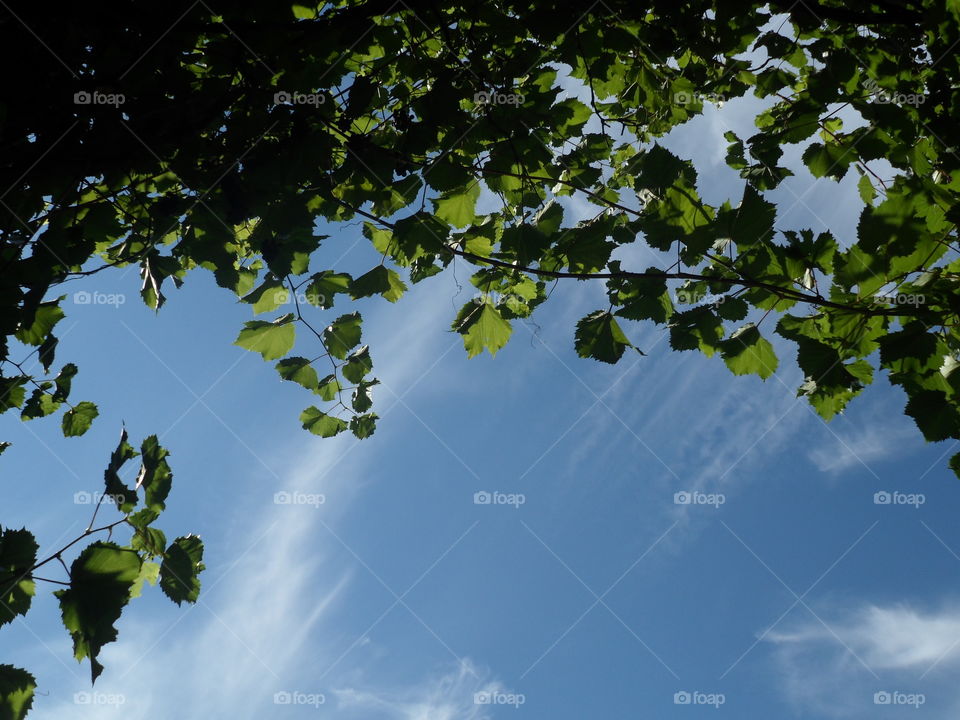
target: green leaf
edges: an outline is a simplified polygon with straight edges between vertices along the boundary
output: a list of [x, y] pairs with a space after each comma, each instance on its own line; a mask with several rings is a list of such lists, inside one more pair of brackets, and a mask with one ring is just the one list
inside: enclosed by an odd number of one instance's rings
[[36, 681], [33, 675], [26, 671], [9, 665], [0, 665], [0, 720], [23, 720], [32, 706], [34, 693], [36, 686]]
[[960, 437], [960, 417], [955, 404], [951, 402], [944, 392], [936, 390], [922, 390], [911, 395], [904, 412], [914, 419], [927, 441], [934, 442]]
[[147, 509], [159, 513], [165, 509], [165, 502], [172, 485], [172, 472], [166, 460], [169, 455], [168, 451], [160, 446], [157, 436], [151, 435], [142, 442], [141, 449], [142, 464], [136, 487], [143, 487], [145, 494], [145, 504]]
[[242, 298], [242, 302], [252, 305], [254, 314], [260, 314], [266, 312], [271, 312], [290, 301], [290, 293], [280, 280], [269, 276], [267, 280], [251, 293]]
[[90, 427], [94, 419], [99, 415], [99, 411], [94, 403], [87, 401], [82, 401], [65, 413], [62, 419], [62, 430], [65, 437], [71, 437], [82, 436]]
[[774, 225], [776, 218], [776, 207], [765, 199], [752, 185], [746, 183], [740, 205], [733, 211], [728, 235], [737, 243], [738, 247], [747, 248], [755, 244], [768, 242], [774, 237]]
[[335, 436], [347, 428], [347, 423], [343, 420], [327, 414], [312, 405], [301, 413], [300, 419], [303, 428], [316, 435], [326, 438]]
[[396, 302], [406, 290], [406, 286], [395, 271], [380, 265], [352, 281], [350, 288], [350, 292], [353, 299], [357, 299], [379, 294], [391, 302]]
[[749, 323], [736, 331], [729, 339], [722, 341], [720, 345], [721, 355], [728, 368], [736, 375], [757, 374], [764, 380], [773, 375], [778, 365], [778, 361], [771, 343], [761, 336], [757, 327], [753, 323]]
[[720, 298], [722, 300], [716, 304], [716, 311], [718, 316], [724, 319], [736, 322], [745, 318], [749, 311], [748, 303], [738, 297], [733, 297], [728, 296]]
[[352, 433], [359, 439], [364, 439], [370, 436], [374, 433], [378, 416], [373, 413], [369, 414], [355, 416], [351, 419], [349, 427]]
[[438, 198], [432, 201], [435, 208], [435, 216], [455, 227], [465, 227], [473, 223], [476, 217], [475, 210], [477, 200], [480, 194], [480, 184], [474, 180], [465, 189], [443, 194]]
[[434, 255], [420, 257], [412, 263], [410, 271], [410, 281], [415, 284], [427, 278], [440, 273], [444, 268], [434, 263]]
[[60, 407], [61, 403], [54, 399], [54, 395], [48, 390], [54, 385], [49, 382], [43, 382], [39, 388], [34, 389], [30, 397], [27, 401], [21, 414], [21, 419], [26, 420], [38, 418], [47, 416], [53, 413]]
[[59, 301], [41, 303], [37, 308], [34, 316], [30, 325], [21, 327], [16, 331], [15, 336], [22, 343], [35, 346], [41, 345], [48, 336], [54, 327], [65, 315], [63, 311], [58, 305]]
[[326, 309], [333, 307], [335, 294], [349, 294], [349, 289], [353, 278], [347, 273], [336, 273], [330, 270], [326, 270], [315, 274], [311, 277], [311, 281], [307, 287], [306, 296], [307, 301], [316, 306]]
[[[152, 586], [156, 585], [158, 581], [160, 568], [160, 564], [155, 562], [146, 561], [142, 564], [140, 573], [131, 588], [130, 595], [131, 599], [136, 598], [141, 596], [144, 584], [148, 583]], [[160, 553], [152, 556], [158, 556], [164, 551], [161, 545]]]
[[271, 322], [259, 321], [250, 321], [245, 323], [243, 328], [234, 344], [247, 350], [260, 353], [264, 360], [276, 360], [287, 354], [293, 347], [295, 340], [295, 331], [293, 323], [294, 315], [287, 314]]
[[453, 329], [461, 334], [468, 357], [471, 358], [479, 354], [486, 348], [493, 356], [506, 345], [512, 332], [512, 328], [509, 322], [502, 317], [500, 313], [488, 298], [484, 298], [481, 303], [469, 302], [461, 310], [453, 324]]
[[290, 357], [282, 360], [277, 363], [276, 368], [282, 379], [285, 380], [295, 382], [308, 389], [312, 390], [316, 390], [318, 386], [318, 376], [316, 371], [312, 366], [307, 358], [299, 357]]
[[859, 194], [862, 200], [868, 205], [872, 205], [873, 201], [877, 195], [877, 191], [868, 175], [863, 174], [857, 184]]
[[121, 432], [120, 440], [116, 449], [112, 452], [110, 460], [104, 474], [106, 494], [113, 498], [121, 512], [130, 513], [134, 508], [138, 501], [136, 490], [128, 487], [122, 482], [119, 476], [119, 470], [127, 461], [137, 456], [137, 452], [128, 442], [128, 436], [125, 427]]
[[692, 169], [688, 163], [682, 160], [659, 144], [655, 144], [648, 150], [642, 151], [630, 162], [636, 171], [636, 190], [648, 189], [659, 195], [682, 177], [690, 183]]
[[332, 401], [336, 398], [338, 393], [342, 388], [335, 374], [331, 374], [319, 381], [317, 389], [314, 391], [326, 401]]
[[73, 639], [75, 657], [79, 660], [90, 658], [92, 679], [94, 682], [104, 669], [97, 659], [102, 646], [117, 639], [117, 632], [113, 625], [119, 618], [130, 597], [130, 592], [141, 572], [141, 559], [135, 550], [121, 548], [110, 542], [95, 542], [84, 549], [71, 566], [69, 588], [54, 593], [59, 599], [63, 623]]
[[167, 546], [165, 534], [160, 529], [149, 527], [145, 527], [137, 529], [131, 539], [131, 547], [136, 550], [144, 553], [150, 557], [162, 557]]
[[551, 116], [562, 120], [557, 126], [557, 132], [563, 137], [578, 134], [593, 114], [591, 108], [576, 98], [569, 98], [556, 103], [550, 110]]
[[188, 535], [176, 538], [167, 549], [160, 567], [159, 580], [161, 589], [171, 600], [179, 605], [185, 601], [193, 604], [199, 598], [200, 586], [199, 574], [205, 569], [202, 559], [204, 550], [202, 541], [197, 535]]
[[829, 177], [834, 180], [840, 181], [846, 173], [850, 163], [857, 158], [851, 150], [835, 143], [820, 144], [815, 142], [811, 144], [803, 154], [802, 159], [815, 178]]
[[29, 608], [35, 592], [35, 582], [30, 578], [30, 573], [35, 563], [38, 546], [33, 535], [25, 529], [17, 530], [6, 529], [0, 532], [0, 626], [10, 622], [18, 615], [25, 615]]
[[[668, 291], [666, 279], [655, 278], [612, 280], [608, 283], [609, 295], [612, 303], [624, 306], [614, 312], [617, 316], [632, 320], [652, 320], [657, 323], [665, 323], [673, 312], [673, 304]], [[611, 270], [619, 271], [619, 263], [611, 263]], [[646, 272], [651, 273], [660, 272], [655, 268], [648, 268]]]
[[353, 393], [351, 403], [354, 410], [360, 413], [364, 413], [372, 407], [372, 387], [380, 383], [377, 379], [369, 382], [360, 382], [357, 386]]
[[27, 376], [19, 376], [11, 378], [6, 378], [0, 377], [0, 413], [1, 413], [13, 408], [18, 408], [23, 405], [26, 394], [24, 386], [28, 381]]
[[311, 7], [300, 4], [293, 4], [291, 9], [296, 18], [302, 20], [311, 20], [316, 18], [317, 14], [317, 10], [315, 7]]
[[465, 188], [467, 184], [473, 181], [473, 175], [469, 168], [465, 168], [457, 163], [449, 153], [444, 153], [433, 161], [432, 165], [423, 172], [424, 178], [429, 185], [437, 191], [444, 192]]
[[355, 384], [360, 383], [365, 375], [372, 370], [373, 365], [368, 346], [362, 346], [348, 356], [346, 363], [342, 366], [341, 371], [344, 377], [349, 381]]
[[422, 187], [422, 183], [420, 177], [416, 175], [408, 175], [408, 176], [390, 184], [378, 200], [374, 202], [373, 212], [379, 216], [386, 217], [395, 213], [414, 202], [418, 196]]
[[43, 341], [38, 349], [38, 357], [45, 372], [49, 372], [50, 368], [54, 361], [55, 357], [55, 352], [58, 345], [59, 341], [51, 332]]
[[[407, 266], [414, 260], [427, 254], [435, 254], [443, 250], [450, 230], [448, 226], [433, 215], [424, 210], [394, 222], [392, 237], [387, 248], [381, 251], [386, 253], [401, 265]], [[367, 223], [364, 227], [365, 231], [369, 227]], [[374, 244], [380, 249], [379, 245], [375, 240]]]
[[329, 353], [337, 359], [343, 359], [347, 356], [348, 352], [358, 345], [361, 339], [362, 331], [362, 319], [360, 313], [355, 312], [343, 315], [335, 320], [332, 324], [326, 327], [323, 332], [324, 345]]
[[56, 387], [54, 394], [54, 399], [61, 402], [68, 398], [72, 385], [72, 379], [78, 374], [78, 367], [72, 363], [66, 363], [54, 379], [54, 383]]
[[139, 530], [145, 529], [147, 527], [159, 517], [159, 513], [155, 511], [147, 509], [143, 509], [128, 516], [127, 521], [135, 528]]
[[579, 356], [585, 358], [589, 357], [602, 362], [613, 364], [619, 361], [627, 347], [634, 347], [624, 334], [612, 313], [605, 311], [596, 311], [577, 322], [575, 337], [575, 347]]

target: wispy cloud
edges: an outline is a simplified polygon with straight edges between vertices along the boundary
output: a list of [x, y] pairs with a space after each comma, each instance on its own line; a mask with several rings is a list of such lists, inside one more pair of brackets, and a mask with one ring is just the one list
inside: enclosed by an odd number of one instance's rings
[[[281, 708], [289, 718], [315, 714], [317, 697], [335, 704], [331, 688], [337, 676], [318, 681], [321, 669], [330, 667], [355, 630], [348, 608], [356, 564], [334, 536], [371, 467], [384, 460], [376, 442], [365, 441], [362, 452], [350, 452], [358, 441], [348, 436], [322, 441], [305, 434], [274, 444], [275, 453], [263, 456], [270, 470], [242, 487], [232, 488], [246, 516], [212, 514], [204, 533], [208, 537], [207, 570], [199, 604], [177, 610], [164, 601], [154, 615], [146, 611], [155, 600], [146, 598], [132, 604], [120, 624], [120, 640], [104, 648], [103, 659], [108, 669], [92, 691], [85, 673], [71, 674], [49, 653], [33, 666], [42, 684], [31, 717], [37, 720], [114, 716], [119, 708], [128, 720], [173, 716], [188, 718], [231, 717], [246, 720], [275, 714], [275, 693], [300, 693], [301, 707], [295, 700]], [[450, 338], [446, 333], [427, 331], [444, 325], [439, 318], [448, 312], [441, 299], [449, 291], [438, 284], [406, 317], [402, 326], [370, 311], [365, 336], [390, 362], [384, 364], [383, 383], [401, 392], [425, 372]], [[428, 710], [445, 707], [444, 692], [451, 691], [451, 680], [426, 678], [425, 714], [399, 715], [412, 718], [444, 717]], [[276, 504], [274, 492], [308, 493], [325, 501], [299, 504]], [[51, 644], [58, 657], [71, 660], [62, 628], [50, 628]], [[376, 678], [371, 678], [364, 692], [372, 697], [380, 692]], [[409, 343], [410, 332], [420, 332], [424, 342]], [[362, 672], [347, 661], [342, 674]], [[458, 711], [448, 717], [483, 718]], [[380, 398], [390, 407], [389, 392]]]
[[828, 439], [824, 443], [813, 448], [808, 454], [809, 459], [823, 472], [837, 473], [853, 468], [860, 468], [865, 464], [869, 466], [881, 460], [889, 458], [903, 451], [906, 441], [917, 439], [917, 433], [906, 423], [877, 422], [850, 432], [837, 432], [837, 437]]
[[[88, 718], [93, 705], [107, 705], [121, 696], [124, 717], [134, 720], [174, 714], [184, 717], [261, 717], [264, 706], [272, 703], [272, 693], [297, 675], [305, 644], [336, 612], [349, 586], [350, 571], [336, 566], [329, 555], [313, 541], [317, 508], [269, 505], [257, 519], [223, 538], [239, 551], [231, 564], [221, 557], [222, 565], [206, 574], [206, 588], [198, 604], [167, 615], [168, 623], [143, 620], [142, 609], [133, 604], [127, 613], [138, 617], [135, 625], [125, 621], [119, 642], [103, 650], [108, 671], [93, 690], [84, 682], [57, 682], [51, 695], [37, 697], [35, 718]], [[300, 463], [323, 467], [314, 453], [304, 452]], [[97, 712], [105, 713], [110, 707], [97, 707]], [[321, 454], [333, 452], [329, 445]]]
[[397, 691], [372, 690], [349, 687], [334, 690], [339, 710], [347, 717], [380, 718], [388, 720], [484, 720], [492, 716], [488, 711], [491, 705], [476, 701], [504, 691], [500, 685], [484, 677], [484, 673], [466, 659], [459, 667], [447, 672], [427, 677], [417, 686]]
[[935, 664], [946, 665], [960, 660], [960, 607], [934, 612], [922, 612], [906, 606], [881, 607], [870, 605], [862, 608], [845, 621], [832, 627], [832, 631], [820, 623], [811, 624], [796, 631], [770, 634], [767, 639], [777, 644], [809, 647], [825, 645], [838, 647], [841, 651], [845, 651], [838, 638], [858, 655], [868, 667], [877, 670], [897, 670], [920, 669], [923, 673]]
[[[788, 630], [769, 633], [763, 640], [774, 645], [782, 691], [791, 701], [806, 712], [814, 711], [829, 716], [854, 716], [873, 717], [877, 707], [877, 695], [901, 693], [901, 697], [920, 696], [925, 710], [939, 712], [960, 705], [960, 694], [951, 678], [960, 662], [960, 605], [952, 605], [935, 611], [921, 610], [905, 605], [880, 606], [867, 604], [839, 619], [814, 620]], [[917, 707], [904, 701], [900, 711], [914, 711]]]

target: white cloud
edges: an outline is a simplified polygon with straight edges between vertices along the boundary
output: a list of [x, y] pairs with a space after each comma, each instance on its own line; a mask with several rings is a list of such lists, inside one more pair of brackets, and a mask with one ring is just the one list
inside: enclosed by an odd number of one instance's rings
[[935, 665], [946, 665], [960, 660], [960, 607], [938, 612], [921, 612], [905, 606], [881, 607], [870, 605], [861, 609], [845, 623], [831, 626], [833, 633], [820, 623], [812, 624], [794, 632], [770, 633], [766, 639], [781, 645], [807, 646], [823, 644], [834, 645], [844, 650], [837, 637], [860, 657], [867, 666], [875, 671], [918, 669], [923, 672]]
[[[336, 660], [354, 619], [345, 614], [355, 565], [324, 525], [335, 531], [370, 467], [382, 461], [375, 442], [366, 441], [361, 452], [349, 452], [357, 441], [347, 436], [322, 441], [304, 433], [278, 446], [265, 460], [270, 470], [249, 487], [236, 489], [245, 518], [205, 528], [208, 569], [199, 604], [176, 609], [165, 602], [155, 616], [148, 613], [149, 599], [132, 603], [119, 624], [120, 640], [105, 647], [101, 657], [107, 669], [92, 692], [86, 667], [70, 666], [69, 641], [61, 627], [49, 629], [51, 653], [31, 665], [42, 685], [30, 717], [39, 720], [117, 716], [118, 706], [98, 703], [96, 699], [123, 698], [119, 711], [129, 720], [163, 717], [230, 717], [242, 720], [272, 715], [274, 694], [279, 691], [322, 694], [332, 703], [330, 685], [336, 678], [318, 679]], [[386, 359], [381, 376], [390, 387], [407, 388], [427, 369], [450, 339], [443, 331], [448, 289], [439, 283], [409, 309], [400, 326], [389, 313], [369, 312], [365, 335]], [[327, 501], [318, 506], [274, 504], [273, 493], [280, 490], [324, 494]], [[428, 679], [423, 708], [445, 707], [442, 700], [451, 681]], [[77, 704], [74, 693], [93, 693], [93, 704]], [[428, 718], [447, 717], [426, 712], [399, 717]], [[314, 707], [288, 708], [294, 717]], [[389, 407], [389, 392], [377, 399]], [[424, 339], [410, 343], [411, 332]], [[157, 588], [148, 588], [148, 595], [159, 594]], [[458, 713], [456, 717], [483, 717]]]
[[[924, 717], [953, 717], [951, 708], [960, 707], [960, 695], [951, 679], [960, 661], [960, 606], [954, 605], [935, 611], [920, 610], [904, 605], [881, 606], [865, 605], [841, 619], [824, 618], [826, 624], [814, 619], [791, 630], [769, 632], [763, 640], [774, 645], [779, 681], [786, 697], [806, 713], [815, 712], [834, 717], [875, 717], [874, 693], [897, 692], [923, 695]], [[916, 710], [914, 706], [905, 705], [898, 709], [910, 718]]]
[[504, 693], [502, 686], [482, 677], [483, 673], [467, 659], [458, 666], [450, 672], [427, 678], [418, 686], [390, 692], [352, 688], [342, 688], [334, 691], [338, 704], [338, 709], [349, 717], [355, 712], [358, 717], [395, 720], [484, 720], [490, 717], [488, 704], [476, 703], [477, 694]]
[[892, 456], [903, 450], [906, 441], [917, 439], [917, 433], [906, 424], [877, 423], [850, 433], [837, 433], [837, 437], [813, 448], [807, 455], [821, 472], [839, 472], [854, 468], [869, 467], [873, 463]]
[[[349, 585], [350, 571], [335, 567], [328, 555], [310, 539], [316, 528], [316, 508], [270, 505], [260, 518], [222, 540], [239, 549], [235, 564], [212, 568], [205, 577], [206, 587], [198, 605], [167, 614], [173, 625], [143, 619], [143, 609], [131, 604], [122, 622], [120, 640], [104, 648], [103, 657], [107, 670], [92, 691], [86, 681], [53, 683], [50, 697], [38, 696], [32, 718], [89, 718], [92, 707], [74, 702], [74, 692], [123, 696], [122, 714], [131, 720], [181, 713], [188, 707], [190, 716], [250, 718], [262, 717], [263, 701], [270, 702], [274, 686], [295, 675], [307, 641], [336, 611]], [[323, 467], [317, 456], [331, 454], [332, 445], [316, 453], [302, 452], [302, 466]], [[113, 707], [97, 707], [97, 712], [113, 711]]]

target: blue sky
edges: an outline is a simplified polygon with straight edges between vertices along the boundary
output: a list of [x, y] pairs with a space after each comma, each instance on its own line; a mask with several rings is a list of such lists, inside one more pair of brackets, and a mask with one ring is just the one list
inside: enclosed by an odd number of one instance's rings
[[[32, 669], [41, 683], [32, 718], [261, 717], [430, 720], [530, 717], [953, 718], [960, 709], [954, 674], [960, 666], [960, 531], [954, 520], [960, 489], [945, 467], [949, 445], [927, 445], [902, 411], [903, 396], [882, 378], [829, 426], [794, 396], [801, 377], [789, 348], [772, 336], [772, 317], [761, 327], [780, 350], [781, 368], [768, 380], [732, 377], [719, 359], [671, 351], [661, 329], [631, 324], [628, 334], [648, 356], [628, 355], [615, 367], [579, 359], [573, 350], [573, 326], [582, 315], [605, 305], [602, 285], [562, 283], [529, 324], [515, 323], [513, 340], [498, 356], [468, 360], [448, 324], [472, 292], [467, 265], [460, 264], [416, 287], [395, 306], [377, 299], [357, 302], [375, 363], [378, 430], [370, 440], [317, 439], [299, 428], [298, 413], [313, 400], [254, 355], [231, 345], [250, 312], [197, 271], [156, 316], [139, 302], [136, 271], [107, 272], [68, 286], [68, 292], [122, 293], [120, 306], [66, 303], [59, 355], [80, 365], [73, 397], [97, 401], [101, 414], [84, 439], [62, 439], [55, 421], [5, 422], [3, 526], [30, 527], [48, 552], [84, 529], [91, 507], [74, 501], [75, 492], [101, 490], [103, 468], [123, 422], [135, 441], [155, 432], [172, 452], [174, 487], [162, 525], [168, 537], [198, 531], [206, 542], [204, 589], [197, 606], [176, 608], [155, 587], [130, 605], [119, 623], [120, 639], [101, 653], [106, 669], [91, 695], [88, 667], [74, 662], [55, 602], [45, 585], [25, 620], [3, 628], [4, 661]], [[852, 172], [840, 185], [799, 172], [769, 198], [782, 204], [778, 227], [832, 229], [839, 238], [852, 238], [861, 205]], [[664, 142], [677, 153], [696, 160], [706, 201], [740, 198], [739, 180], [723, 166], [724, 130], [748, 128], [756, 105], [746, 101], [711, 110]], [[364, 272], [376, 262], [355, 223], [334, 229], [312, 265]], [[584, 204], [565, 200], [568, 222], [586, 215]], [[276, 503], [283, 491], [315, 502]], [[501, 502], [475, 503], [476, 493], [494, 493]], [[877, 492], [898, 493], [891, 504], [875, 503]], [[346, 309], [339, 307], [316, 318], [325, 323]], [[639, 250], [624, 260], [650, 264]], [[922, 505], [901, 503], [920, 492]], [[796, 168], [801, 146], [787, 154]]]

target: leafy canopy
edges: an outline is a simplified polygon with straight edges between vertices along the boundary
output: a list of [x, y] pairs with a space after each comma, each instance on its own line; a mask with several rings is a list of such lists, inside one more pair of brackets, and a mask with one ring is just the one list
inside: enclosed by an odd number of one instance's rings
[[[237, 344], [273, 363], [279, 376], [316, 396], [299, 417], [304, 429], [326, 438], [348, 431], [363, 439], [375, 431], [373, 356], [352, 301], [375, 296], [400, 304], [408, 288], [456, 264], [471, 266], [477, 295], [451, 319], [468, 355], [495, 354], [510, 340], [512, 322], [532, 316], [555, 282], [590, 279], [605, 286], [608, 304], [571, 323], [571, 342], [581, 356], [613, 364], [634, 349], [635, 323], [663, 325], [674, 350], [717, 355], [734, 374], [771, 378], [782, 365], [770, 336], [791, 348], [805, 377], [798, 391], [825, 420], [839, 413], [881, 372], [905, 393], [905, 410], [930, 442], [960, 438], [960, 267], [956, 224], [960, 216], [960, 141], [954, 110], [960, 106], [960, 5], [932, 0], [897, 2], [602, 2], [574, 18], [562, 2], [435, 2], [423, 7], [368, 0], [330, 3], [136, 3], [136, 13], [100, 14], [78, 4], [59, 8], [55, 24], [42, 4], [4, 12], [6, 28], [43, 28], [0, 46], [11, 75], [2, 120], [0, 231], [0, 409], [30, 420], [59, 413], [65, 437], [82, 436], [99, 415], [96, 403], [71, 397], [78, 366], [57, 357], [57, 325], [69, 312], [66, 281], [118, 267], [138, 267], [143, 302], [160, 311], [166, 295], [201, 267], [257, 317], [238, 329]], [[106, 487], [134, 532], [130, 547], [92, 544], [74, 561], [60, 604], [78, 656], [95, 660], [128, 596], [152, 577], [175, 602], [196, 600], [200, 547], [189, 535], [170, 544], [149, 525], [165, 505], [170, 471], [156, 441], [142, 446], [144, 482], [123, 481], [116, 470], [135, 453], [123, 437], [106, 473]], [[717, 207], [702, 201], [697, 169], [659, 140], [705, 110], [747, 96], [761, 99], [752, 136], [726, 132], [726, 165], [740, 180]], [[853, 236], [783, 224], [774, 192], [785, 178], [804, 171], [829, 184], [855, 175], [862, 207]], [[32, 539], [9, 529], [0, 539], [0, 581], [6, 622], [30, 606]], [[357, 277], [331, 265], [337, 238], [318, 234], [318, 222], [334, 228], [356, 222], [382, 260]], [[0, 710], [11, 718], [25, 715], [35, 682], [26, 672], [0, 665]], [[565, 212], [565, 197], [584, 201], [593, 214], [575, 223]], [[802, 165], [787, 167], [783, 155], [792, 144], [802, 148]], [[634, 248], [657, 260], [636, 267]], [[161, 559], [159, 569], [145, 570], [147, 558]], [[960, 474], [960, 454], [949, 465]]]

